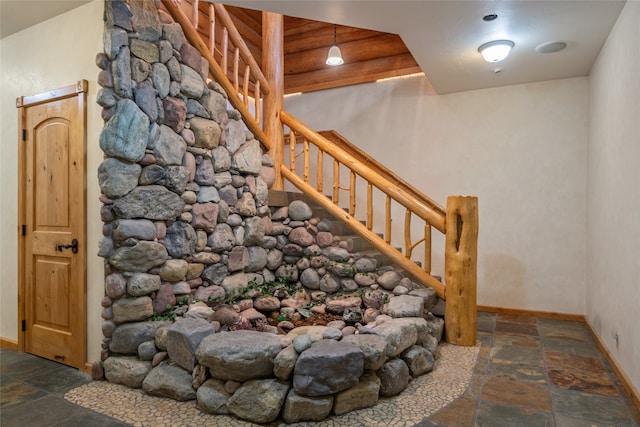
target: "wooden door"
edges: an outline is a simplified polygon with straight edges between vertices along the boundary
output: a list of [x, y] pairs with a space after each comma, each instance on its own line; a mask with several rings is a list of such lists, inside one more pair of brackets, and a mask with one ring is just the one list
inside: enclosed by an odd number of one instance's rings
[[85, 180], [86, 101], [87, 81], [81, 81], [75, 85], [32, 96], [18, 98], [19, 116], [19, 149], [20, 259], [19, 311], [20, 321], [19, 348], [30, 353], [82, 369], [86, 361], [86, 191]]

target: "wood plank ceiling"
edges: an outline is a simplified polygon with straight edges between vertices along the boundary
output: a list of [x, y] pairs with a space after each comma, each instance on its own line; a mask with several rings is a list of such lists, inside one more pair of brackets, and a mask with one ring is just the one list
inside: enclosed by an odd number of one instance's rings
[[[305, 92], [332, 88], [374, 81], [380, 79], [418, 73], [422, 71], [398, 35], [345, 26], [336, 26], [336, 39], [345, 63], [339, 66], [332, 67], [325, 64], [328, 51], [333, 43], [334, 24], [286, 16], [284, 16], [284, 50], [285, 56], [284, 73], [285, 93]], [[261, 35], [262, 31], [262, 12], [253, 10], [230, 6], [225, 6], [236, 26], [258, 63], [262, 63]], [[200, 2], [201, 17], [206, 19], [204, 7], [208, 7], [207, 2]]]

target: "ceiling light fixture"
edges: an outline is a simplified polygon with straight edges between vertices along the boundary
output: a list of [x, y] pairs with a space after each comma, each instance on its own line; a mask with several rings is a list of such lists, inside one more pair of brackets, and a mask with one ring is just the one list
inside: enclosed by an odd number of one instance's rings
[[337, 45], [336, 41], [337, 31], [336, 25], [334, 23], [334, 37], [333, 44], [328, 52], [328, 56], [326, 60], [326, 64], [331, 66], [335, 66], [340, 65], [344, 63], [340, 49]]
[[499, 62], [503, 60], [509, 55], [510, 51], [514, 46], [513, 42], [509, 40], [496, 40], [489, 42], [485, 43], [478, 48], [478, 50], [482, 55], [486, 62], [494, 63]]

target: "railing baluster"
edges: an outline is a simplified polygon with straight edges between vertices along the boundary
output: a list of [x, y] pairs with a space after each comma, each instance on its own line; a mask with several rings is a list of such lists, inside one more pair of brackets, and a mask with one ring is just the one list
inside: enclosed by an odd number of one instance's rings
[[249, 84], [250, 72], [250, 68], [248, 65], [245, 67], [244, 80], [243, 95], [244, 99], [244, 103], [248, 106], [249, 102], [249, 95], [248, 97], [249, 91]]
[[296, 157], [295, 153], [296, 139], [297, 138], [295, 133], [291, 128], [289, 135], [289, 139], [290, 159], [290, 167], [291, 171], [295, 174], [296, 170]]
[[432, 229], [430, 224], [426, 223], [424, 230], [424, 264], [423, 266], [426, 273], [431, 274], [431, 266], [432, 258], [431, 260], [432, 240]]
[[323, 178], [323, 152], [322, 150], [318, 148], [317, 159], [317, 181], [316, 186], [317, 190], [321, 193], [323, 193], [323, 183], [324, 185]]
[[239, 50], [237, 47], [234, 51], [233, 72], [233, 77], [234, 87], [236, 91], [237, 92], [239, 88], [239, 63], [240, 61]]
[[410, 210], [406, 209], [405, 213], [404, 230], [405, 256], [410, 259], [412, 252], [413, 248], [411, 242], [411, 218], [412, 214]]
[[261, 112], [261, 106], [262, 102], [261, 100], [260, 85], [260, 81], [256, 81], [254, 90], [255, 106], [255, 119], [258, 124], [261, 125], [261, 119], [262, 121]]
[[371, 230], [373, 229], [373, 187], [371, 183], [368, 183], [367, 188], [367, 224], [366, 224], [368, 229]]
[[222, 58], [222, 69], [225, 75], [228, 75], [228, 47], [229, 40], [228, 31], [226, 27], [223, 27], [223, 35]]
[[309, 183], [309, 170], [310, 166], [309, 157], [309, 141], [305, 138], [303, 142], [303, 151], [304, 167], [303, 178], [305, 183]]
[[208, 8], [209, 12], [209, 19], [210, 29], [209, 40], [210, 44], [209, 45], [210, 51], [213, 56], [215, 56], [215, 27], [216, 29], [215, 20], [215, 10], [214, 5], [210, 3]]
[[192, 19], [194, 27], [197, 31], [198, 28], [199, 20], [199, 2], [198, 0], [194, 0], [193, 2], [192, 13]]
[[351, 170], [350, 177], [350, 201], [349, 214], [353, 216], [355, 215], [356, 203], [356, 174], [352, 171]]
[[336, 161], [334, 158], [333, 177], [333, 203], [337, 205], [339, 202], [340, 176], [340, 164], [337, 159]]
[[391, 197], [387, 194], [385, 206], [386, 216], [385, 224], [386, 224], [385, 236], [385, 240], [387, 244], [391, 244], [391, 221], [392, 223], [391, 214]]

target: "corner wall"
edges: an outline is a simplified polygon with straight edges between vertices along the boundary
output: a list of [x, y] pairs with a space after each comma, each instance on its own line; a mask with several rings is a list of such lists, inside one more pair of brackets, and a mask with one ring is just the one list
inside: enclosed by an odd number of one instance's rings
[[0, 337], [17, 340], [18, 323], [17, 314], [17, 255], [18, 151], [18, 115], [15, 103], [16, 97], [30, 95], [73, 84], [80, 79], [89, 80], [89, 91], [87, 99], [87, 273], [87, 361], [98, 360], [102, 335], [100, 325], [100, 302], [104, 294], [103, 261], [96, 254], [101, 233], [99, 194], [96, 171], [102, 159], [102, 153], [98, 145], [98, 138], [103, 125], [99, 107], [96, 102], [98, 68], [95, 64], [95, 55], [102, 50], [103, 2], [97, 0], [0, 40], [1, 71], [0, 76], [0, 133], [4, 151], [0, 159], [0, 178], [3, 184], [0, 188], [0, 237], [3, 243], [0, 249], [0, 293], [2, 304], [0, 312]]
[[[334, 129], [429, 196], [444, 205], [449, 194], [471, 194], [479, 197], [478, 303], [490, 306], [584, 314], [586, 242], [587, 83], [584, 77], [435, 96], [428, 96], [424, 78], [413, 77], [292, 96], [285, 99], [285, 109], [317, 130]], [[434, 235], [434, 274], [442, 275], [443, 244], [435, 241], [437, 231]], [[393, 235], [403, 235], [400, 228]]]
[[[640, 300], [640, 108], [638, 101], [640, 86], [640, 2], [628, 1], [590, 73], [589, 114], [588, 200], [586, 313], [589, 321], [605, 345], [635, 386], [637, 396], [640, 389], [640, 311], [638, 307]], [[616, 346], [615, 333], [619, 338]]]

